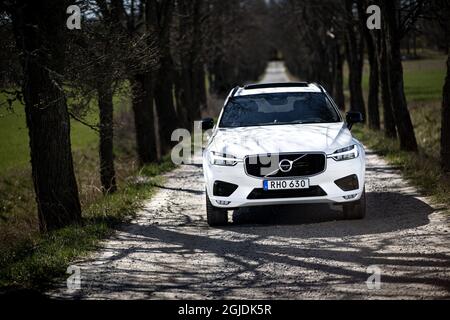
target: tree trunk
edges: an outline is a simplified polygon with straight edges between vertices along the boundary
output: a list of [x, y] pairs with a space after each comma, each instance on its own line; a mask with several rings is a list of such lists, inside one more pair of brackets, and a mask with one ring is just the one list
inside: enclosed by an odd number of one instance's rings
[[100, 119], [100, 145], [99, 149], [100, 163], [100, 174], [103, 193], [107, 194], [116, 192], [117, 188], [115, 174], [114, 162], [113, 141], [114, 132], [113, 129], [113, 103], [112, 82], [106, 79], [102, 79], [102, 81], [98, 83], [97, 88]]
[[200, 69], [198, 65], [191, 65], [188, 67], [182, 67], [178, 74], [176, 83], [177, 105], [177, 112], [180, 124], [185, 128], [189, 130], [193, 128], [194, 122], [201, 119], [201, 111], [206, 108], [206, 95], [205, 76], [204, 71]]
[[174, 105], [173, 89], [174, 85], [173, 80], [173, 69], [172, 60], [169, 53], [169, 56], [165, 56], [161, 61], [161, 66], [157, 73], [158, 74], [155, 86], [155, 90], [154, 94], [159, 123], [160, 142], [162, 155], [169, 153], [173, 144], [171, 138], [173, 131], [178, 128], [178, 120]]
[[175, 81], [176, 103], [176, 109], [178, 116], [178, 120], [181, 126], [186, 129], [190, 129], [191, 126], [190, 123], [189, 107], [188, 106], [192, 104], [190, 97], [191, 90], [190, 87], [190, 83], [188, 75], [184, 67], [180, 67], [182, 68], [176, 74]]
[[370, 70], [369, 87], [368, 105], [369, 123], [369, 128], [376, 130], [380, 130], [380, 124], [379, 101], [379, 73], [378, 62], [376, 57], [375, 50], [369, 52]]
[[65, 56], [65, 29], [67, 1], [61, 1], [55, 2], [48, 0], [44, 1], [19, 1], [13, 10], [12, 17], [17, 48], [22, 51], [21, 60], [24, 71], [24, 79], [22, 87], [25, 103], [26, 122], [28, 127], [31, 158], [32, 174], [36, 196], [40, 227], [42, 232], [58, 229], [74, 223], [81, 223], [81, 209], [78, 194], [78, 190], [74, 172], [70, 138], [70, 122], [65, 95], [63, 91], [60, 76], [63, 72]]
[[443, 91], [442, 114], [441, 144], [441, 160], [443, 171], [448, 174], [450, 171], [450, 55], [449, 53], [447, 63], [447, 74]]
[[368, 116], [369, 128], [376, 130], [380, 130], [379, 96], [379, 72], [378, 61], [376, 53], [376, 40], [372, 32], [368, 29], [366, 25], [365, 12], [365, 5], [360, 1], [358, 5], [358, 9], [360, 20], [360, 27], [364, 36], [367, 47], [367, 50], [370, 68], [369, 84], [368, 105]]
[[148, 0], [146, 12], [149, 30], [157, 34], [157, 43], [159, 50], [160, 58], [159, 65], [159, 69], [156, 73], [154, 97], [158, 118], [158, 123], [161, 155], [169, 153], [173, 144], [171, 140], [172, 133], [178, 126], [178, 119], [175, 110], [173, 92], [174, 83], [173, 78], [174, 68], [170, 48], [171, 24], [172, 24], [175, 1], [171, 0], [160, 1], [154, 0]]
[[416, 59], [418, 59], [417, 48], [417, 35], [415, 31], [413, 33], [413, 41], [414, 57]]
[[[366, 114], [362, 86], [362, 80], [364, 56], [364, 42], [361, 35], [358, 35], [355, 30], [355, 24], [353, 16], [353, 0], [346, 0], [346, 6], [348, 18], [348, 21], [346, 25], [347, 41], [346, 49], [349, 68], [349, 78], [350, 100], [350, 107], [351, 111], [361, 112], [366, 119]], [[360, 30], [359, 26], [356, 30]]]
[[401, 149], [407, 151], [417, 151], [418, 148], [413, 126], [409, 112], [404, 91], [403, 72], [400, 45], [401, 40], [400, 35], [400, 30], [398, 18], [398, 5], [396, 1], [388, 0], [384, 0], [384, 10], [385, 22], [387, 30], [387, 48], [389, 63], [389, 80], [391, 91], [392, 104], [400, 142]]
[[203, 0], [180, 0], [177, 2], [178, 8], [179, 20], [179, 30], [183, 30], [183, 34], [178, 40], [180, 63], [181, 66], [178, 74], [176, 86], [177, 90], [177, 112], [181, 121], [185, 129], [192, 129], [195, 121], [201, 118], [202, 103], [206, 103], [206, 97], [201, 96], [205, 94], [204, 75], [202, 61], [201, 57], [202, 55], [201, 13], [203, 4]]
[[203, 64], [202, 64], [199, 69], [196, 75], [198, 78], [198, 91], [200, 107], [201, 110], [207, 110], [208, 108], [207, 98], [206, 77], [205, 68]]
[[344, 88], [343, 65], [343, 56], [341, 52], [341, 46], [336, 42], [335, 51], [335, 75], [333, 88], [334, 90], [333, 96], [337, 105], [341, 109], [339, 110], [345, 111], [345, 103]]
[[386, 41], [384, 30], [380, 32], [380, 35], [378, 41], [378, 60], [381, 89], [382, 91], [383, 115], [384, 127], [385, 135], [390, 138], [397, 138], [397, 133], [393, 111], [392, 106], [390, 89], [388, 71], [389, 70], [388, 65]]
[[207, 99], [203, 97], [204, 77], [202, 61], [201, 57], [203, 45], [201, 28], [202, 22], [201, 10], [205, 0], [194, 0], [192, 4], [192, 40], [189, 57], [189, 71], [191, 86], [191, 91], [190, 96], [192, 103], [190, 113], [191, 116], [190, 121], [190, 125], [193, 126], [193, 122], [201, 118], [202, 101]]
[[134, 114], [136, 137], [137, 152], [141, 163], [143, 165], [158, 161], [158, 157], [156, 145], [155, 130], [154, 108], [153, 97], [153, 82], [151, 78], [151, 74], [141, 74], [135, 76], [132, 80], [133, 99], [132, 103]]

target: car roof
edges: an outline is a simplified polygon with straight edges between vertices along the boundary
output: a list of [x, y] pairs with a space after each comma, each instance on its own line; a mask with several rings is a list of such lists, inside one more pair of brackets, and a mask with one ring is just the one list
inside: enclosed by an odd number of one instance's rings
[[313, 83], [301, 82], [290, 82], [288, 83], [273, 83], [253, 84], [242, 87], [235, 88], [232, 94], [233, 97], [243, 96], [264, 94], [279, 93], [303, 93], [301, 92], [310, 93], [319, 93], [324, 92], [323, 88], [318, 85]]

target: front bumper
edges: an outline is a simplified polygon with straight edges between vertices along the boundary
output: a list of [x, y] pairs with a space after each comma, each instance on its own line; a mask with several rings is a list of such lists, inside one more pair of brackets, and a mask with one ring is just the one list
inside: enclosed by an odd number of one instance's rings
[[[212, 166], [205, 158], [203, 162], [204, 173], [208, 195], [212, 204], [219, 208], [227, 208], [231, 209], [244, 207], [274, 205], [295, 204], [322, 203], [332, 203], [339, 204], [356, 201], [360, 199], [364, 190], [365, 180], [365, 155], [363, 151], [357, 159], [338, 162], [332, 159], [327, 159], [326, 169], [323, 173], [309, 177], [301, 177], [310, 179], [310, 187], [319, 187], [327, 194], [324, 196], [316, 196], [310, 197], [263, 199], [252, 200], [248, 199], [253, 190], [263, 188], [263, 180], [271, 180], [269, 179], [256, 178], [246, 174], [243, 162], [233, 167]], [[229, 197], [222, 197], [214, 196], [213, 190], [215, 181], [221, 181], [239, 186]], [[336, 185], [335, 181], [351, 175], [356, 175], [359, 183], [359, 189], [346, 192]], [[349, 196], [356, 196], [350, 199], [343, 198]], [[229, 204], [223, 205], [224, 202]]]

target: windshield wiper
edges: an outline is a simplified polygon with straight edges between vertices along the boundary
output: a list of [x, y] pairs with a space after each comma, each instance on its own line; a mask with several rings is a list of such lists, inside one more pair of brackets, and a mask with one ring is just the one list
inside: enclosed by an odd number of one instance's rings
[[306, 124], [314, 124], [325, 123], [327, 122], [320, 120], [321, 121], [317, 120], [318, 121], [300, 121], [284, 122], [277, 123], [275, 124], [281, 125], [285, 125]]
[[318, 121], [303, 121], [283, 122], [270, 122], [264, 123], [250, 124], [246, 125], [244, 124], [235, 126], [231, 126], [227, 127], [227, 126], [221, 128], [242, 128], [249, 127], [268, 126], [275, 126], [288, 125], [307, 124], [318, 124], [331, 123], [333, 122], [322, 121], [316, 120]]

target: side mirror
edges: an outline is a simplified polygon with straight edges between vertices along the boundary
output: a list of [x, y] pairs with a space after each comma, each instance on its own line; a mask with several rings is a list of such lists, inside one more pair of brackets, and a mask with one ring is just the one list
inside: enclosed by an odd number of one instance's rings
[[214, 120], [211, 118], [206, 118], [201, 121], [201, 127], [203, 131], [206, 131], [214, 128]]
[[364, 118], [361, 112], [348, 112], [346, 115], [346, 121], [348, 125], [348, 128], [351, 130], [354, 124], [361, 123], [365, 122], [364, 121]]

